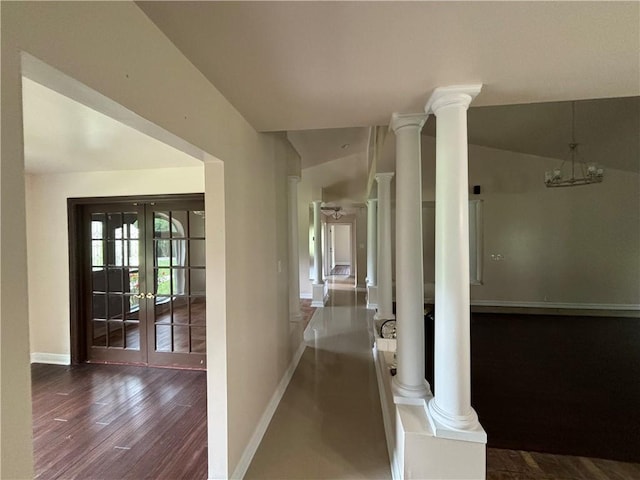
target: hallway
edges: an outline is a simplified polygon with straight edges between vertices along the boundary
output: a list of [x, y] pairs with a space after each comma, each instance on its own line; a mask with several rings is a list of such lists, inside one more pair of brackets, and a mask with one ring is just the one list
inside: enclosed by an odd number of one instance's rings
[[307, 347], [292, 379], [246, 474], [245, 479], [330, 479], [391, 479], [390, 470], [369, 335], [368, 318], [373, 314], [364, 308], [364, 294], [355, 292], [351, 290], [331, 290], [329, 302], [325, 308], [317, 310], [305, 335]]

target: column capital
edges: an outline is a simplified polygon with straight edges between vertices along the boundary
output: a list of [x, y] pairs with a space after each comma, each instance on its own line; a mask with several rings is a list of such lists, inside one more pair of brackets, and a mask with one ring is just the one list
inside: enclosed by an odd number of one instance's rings
[[399, 129], [406, 127], [414, 127], [421, 130], [429, 115], [429, 112], [425, 113], [407, 114], [402, 114], [397, 112], [392, 114], [391, 120], [389, 128], [395, 132]]
[[394, 172], [387, 172], [383, 173], [379, 173], [375, 175], [375, 178], [379, 185], [383, 182], [388, 183], [390, 184], [391, 180], [395, 174]]
[[291, 183], [298, 183], [300, 180], [301, 179], [299, 175], [288, 175], [288, 181]]
[[466, 109], [480, 92], [483, 84], [471, 84], [469, 85], [459, 85], [436, 88], [427, 102], [425, 106], [425, 112], [437, 114], [439, 109], [448, 106], [461, 106]]
[[324, 202], [321, 200], [314, 200], [310, 203], [312, 203], [315, 205], [317, 204], [320, 205]]
[[367, 204], [371, 204], [379, 202], [377, 198], [367, 199]]

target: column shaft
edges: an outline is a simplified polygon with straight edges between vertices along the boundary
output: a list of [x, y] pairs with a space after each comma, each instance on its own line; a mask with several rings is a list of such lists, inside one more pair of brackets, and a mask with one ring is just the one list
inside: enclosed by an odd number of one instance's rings
[[288, 179], [289, 192], [288, 190], [289, 212], [289, 288], [290, 310], [290, 318], [297, 319], [301, 319], [300, 300], [299, 267], [299, 240], [298, 217], [298, 183], [300, 179], [298, 176], [289, 176]]
[[394, 175], [393, 173], [382, 173], [375, 176], [378, 186], [378, 254], [377, 258], [378, 270], [378, 287], [377, 291], [378, 297], [376, 319], [391, 319], [395, 318], [393, 313], [392, 296], [392, 270], [391, 247], [391, 228], [390, 201], [391, 181]]
[[397, 332], [397, 374], [394, 378], [395, 392], [402, 397], [426, 397], [430, 391], [425, 378], [424, 305], [423, 257], [422, 246], [422, 186], [420, 132], [426, 119], [426, 115], [394, 115], [391, 124], [396, 136], [396, 310]]
[[435, 419], [446, 427], [456, 430], [474, 430], [481, 428], [471, 404], [470, 379], [470, 320], [468, 187], [467, 107], [480, 90], [479, 86], [465, 87], [452, 87], [436, 90], [427, 104], [437, 117], [436, 156], [436, 239], [435, 278], [435, 397], [429, 404], [429, 409]]

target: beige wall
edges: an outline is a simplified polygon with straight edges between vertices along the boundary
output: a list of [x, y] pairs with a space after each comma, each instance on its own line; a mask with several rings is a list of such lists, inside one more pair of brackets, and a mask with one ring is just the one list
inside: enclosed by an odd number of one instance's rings
[[[286, 225], [280, 207], [286, 197], [287, 152], [291, 148], [281, 136], [259, 134], [132, 2], [2, 2], [2, 149], [0, 207], [2, 222], [0, 249], [1, 269], [0, 313], [2, 388], [2, 478], [27, 478], [32, 477], [28, 316], [27, 309], [27, 273], [21, 104], [21, 51], [28, 53], [88, 87], [85, 91], [95, 91], [124, 108], [122, 119], [154, 124], [153, 135], [185, 140], [177, 147], [202, 153], [201, 158], [207, 160], [205, 190], [207, 209], [207, 245], [208, 276], [207, 326], [218, 334], [208, 336], [209, 478], [228, 478], [235, 468], [273, 394], [291, 357], [288, 325], [286, 286]], [[282, 273], [278, 273], [278, 259], [282, 262]]]
[[67, 212], [67, 198], [84, 197], [163, 194], [204, 192], [204, 165], [197, 167], [150, 170], [136, 170], [45, 175], [27, 175], [26, 180], [27, 229], [28, 281], [29, 289], [29, 324], [31, 353], [41, 353], [61, 355], [70, 355], [68, 251]]
[[2, 25], [1, 29], [2, 67], [0, 71], [1, 80], [0, 113], [1, 118], [0, 163], [0, 323], [0, 394], [0, 426], [1, 465], [0, 478], [24, 479], [33, 477], [32, 456], [31, 392], [30, 377], [26, 255], [25, 186], [23, 171], [22, 108], [20, 61], [15, 42], [8, 41], [7, 14], [7, 2], [0, 2]]
[[[287, 161], [276, 143], [276, 137], [257, 135], [237, 148], [242, 151], [235, 162], [225, 162], [225, 202], [227, 206], [226, 243], [227, 277], [227, 339], [228, 359], [229, 459], [231, 465], [236, 465], [282, 375], [294, 353], [290, 347], [287, 278]], [[276, 153], [269, 157], [264, 155], [264, 150]]]
[[[470, 195], [470, 199], [482, 199], [484, 222], [483, 284], [471, 287], [471, 303], [505, 305], [518, 304], [535, 306], [539, 304], [560, 304], [588, 306], [638, 306], [640, 301], [640, 177], [635, 173], [609, 169], [602, 184], [581, 187], [549, 189], [543, 185], [544, 171], [558, 166], [558, 160], [549, 159], [471, 145], [469, 151], [469, 185], [481, 185], [481, 195]], [[423, 140], [423, 184], [425, 201], [435, 201], [435, 142], [426, 136]], [[425, 282], [433, 282], [433, 259], [427, 259], [425, 254]], [[503, 256], [503, 261], [492, 261], [491, 254]], [[425, 237], [432, 235], [425, 221]]]

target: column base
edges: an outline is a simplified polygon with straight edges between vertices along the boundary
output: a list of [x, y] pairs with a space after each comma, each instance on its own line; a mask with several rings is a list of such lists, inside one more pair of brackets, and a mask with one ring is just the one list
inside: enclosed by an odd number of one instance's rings
[[312, 292], [312, 301], [311, 306], [316, 308], [320, 307], [324, 307], [328, 298], [328, 286], [326, 283], [318, 284], [313, 283], [312, 287], [313, 291]]
[[419, 405], [426, 407], [427, 403], [434, 397], [431, 392], [429, 383], [425, 380], [422, 385], [412, 386], [405, 385], [399, 382], [397, 374], [392, 380], [392, 388], [395, 404], [400, 404]]
[[375, 285], [367, 285], [367, 299], [366, 308], [369, 309], [374, 309], [374, 311], [377, 307], [377, 286]]
[[470, 442], [483, 443], [487, 443], [487, 435], [478, 420], [476, 412], [471, 407], [471, 413], [463, 417], [461, 416], [454, 417], [443, 411], [437, 404], [434, 397], [426, 406], [426, 412], [432, 429], [436, 437], [454, 440], [460, 440]]

